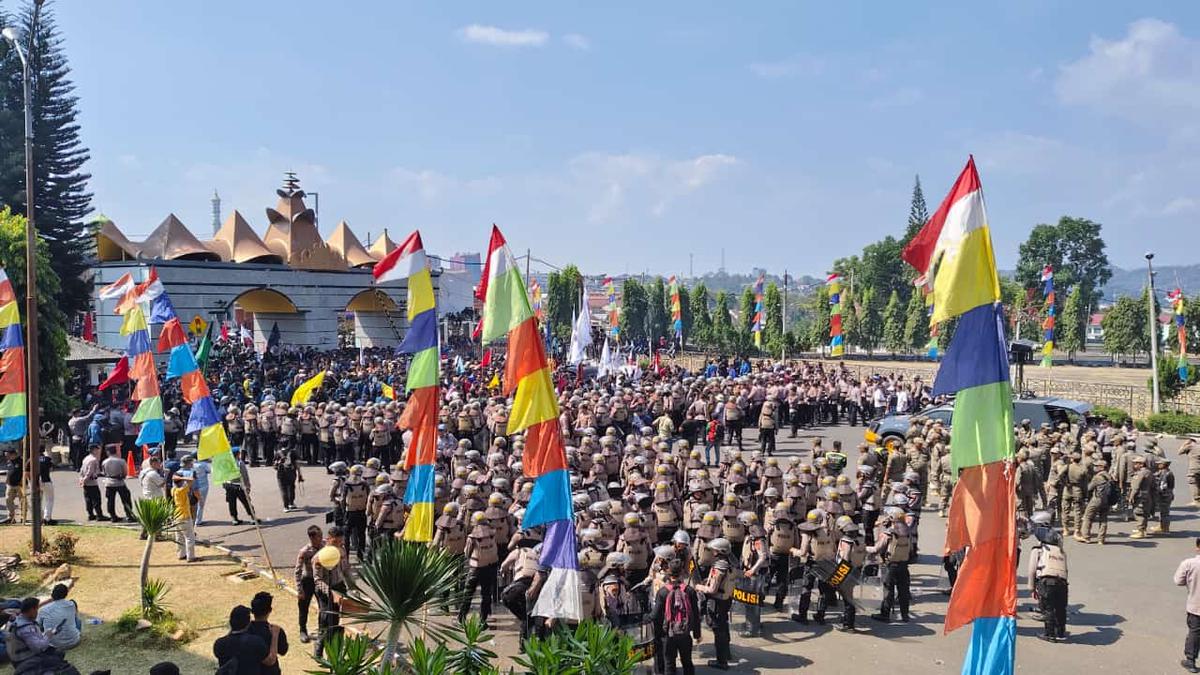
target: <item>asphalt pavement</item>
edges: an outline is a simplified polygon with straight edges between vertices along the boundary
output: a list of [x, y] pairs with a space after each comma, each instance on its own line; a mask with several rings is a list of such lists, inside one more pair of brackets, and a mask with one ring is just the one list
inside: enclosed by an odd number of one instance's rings
[[[1182, 472], [1186, 465], [1176, 453], [1179, 443], [1171, 438], [1161, 442], [1173, 464], [1177, 486], [1171, 534], [1130, 541], [1130, 522], [1111, 520], [1108, 545], [1085, 545], [1067, 539], [1066, 548], [1070, 570], [1068, 629], [1070, 636], [1067, 644], [1048, 644], [1033, 638], [1042, 631], [1028, 610], [1032, 605], [1023, 571], [1028, 557], [1021, 558], [1017, 660], [1018, 671], [1178, 673], [1185, 631], [1185, 590], [1174, 585], [1171, 578], [1180, 561], [1195, 554], [1198, 517]], [[812, 673], [870, 672], [891, 675], [959, 672], [969, 636], [966, 627], [944, 637], [942, 625], [947, 602], [940, 556], [946, 522], [927, 506], [919, 524], [921, 556], [912, 569], [913, 622], [881, 625], [861, 615], [855, 635], [835, 631], [836, 611], [826, 626], [802, 626], [766, 607], [763, 615], [764, 637], [746, 640], [733, 633], [733, 653], [739, 661], [736, 673], [785, 673], [801, 667]], [[262, 521], [261, 531], [273, 568], [289, 581], [297, 550], [304, 544], [308, 525], [325, 526], [330, 478], [321, 467], [307, 467], [297, 497], [298, 511], [284, 512], [271, 467], [250, 468], [252, 501]], [[199, 536], [261, 567], [267, 566], [257, 530], [252, 524], [232, 525], [220, 487], [211, 491]], [[853, 447], [862, 440], [863, 428], [842, 426], [803, 430], [796, 440], [781, 432], [778, 455], [785, 458], [807, 457], [812, 439], [841, 440], [854, 461]], [[54, 472], [56, 491], [55, 517], [64, 521], [85, 521], [82, 494], [71, 471]], [[514, 654], [516, 623], [503, 608], [497, 607], [492, 623], [497, 632], [496, 649], [502, 656]], [[706, 628], [697, 650], [697, 664], [712, 656], [711, 634]], [[756, 432], [746, 431], [746, 450], [753, 449]]]

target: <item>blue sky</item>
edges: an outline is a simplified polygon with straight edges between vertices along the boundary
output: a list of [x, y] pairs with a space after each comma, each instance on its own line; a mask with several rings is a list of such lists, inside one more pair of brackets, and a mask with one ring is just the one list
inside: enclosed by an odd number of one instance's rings
[[1115, 265], [1134, 266], [1149, 247], [1163, 264], [1195, 262], [1196, 227], [1200, 210], [1200, 26], [1192, 3], [1011, 1], [991, 3], [781, 2], [734, 3], [398, 2], [108, 2], [53, 3], [77, 86], [96, 206], [130, 234], [146, 234], [172, 211], [201, 236], [208, 232], [212, 188], [260, 229], [284, 170], [296, 170], [307, 189], [320, 191], [323, 232], [344, 218], [361, 237], [387, 227], [395, 239], [419, 226], [428, 248], [443, 253], [484, 248], [489, 223], [499, 224], [514, 247], [559, 264], [576, 261], [587, 273], [686, 273], [691, 252], [697, 273], [718, 267], [723, 246], [728, 269], [821, 274], [829, 262], [889, 233], [903, 233], [914, 174], [920, 173], [932, 211], [972, 152], [979, 163], [1000, 265], [1009, 268], [1030, 226], [1069, 214], [1101, 221]]

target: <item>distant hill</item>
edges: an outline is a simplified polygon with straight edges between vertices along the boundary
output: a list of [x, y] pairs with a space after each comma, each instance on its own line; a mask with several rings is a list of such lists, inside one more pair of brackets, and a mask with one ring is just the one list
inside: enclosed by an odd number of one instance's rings
[[[1200, 293], [1200, 264], [1156, 267], [1156, 289], [1165, 290], [1180, 287], [1188, 296]], [[1112, 301], [1121, 295], [1139, 296], [1146, 284], [1146, 268], [1132, 269], [1124, 269], [1112, 267], [1112, 277], [1103, 290], [1105, 300]]]

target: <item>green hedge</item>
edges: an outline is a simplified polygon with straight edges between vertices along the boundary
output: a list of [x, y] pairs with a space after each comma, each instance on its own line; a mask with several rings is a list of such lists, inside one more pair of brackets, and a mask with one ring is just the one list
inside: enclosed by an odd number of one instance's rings
[[1137, 428], [1144, 431], [1177, 435], [1200, 434], [1200, 416], [1174, 412], [1165, 412], [1152, 415], [1143, 420], [1138, 421]]
[[1107, 419], [1115, 426], [1120, 426], [1131, 419], [1131, 415], [1123, 409], [1113, 406], [1095, 405], [1089, 414], [1099, 417]]

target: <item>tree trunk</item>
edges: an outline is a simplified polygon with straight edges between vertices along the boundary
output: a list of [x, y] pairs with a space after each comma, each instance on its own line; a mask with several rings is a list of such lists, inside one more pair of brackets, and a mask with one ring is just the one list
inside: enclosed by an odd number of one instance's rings
[[397, 622], [393, 622], [389, 627], [387, 636], [387, 640], [382, 661], [384, 663], [389, 663], [393, 660], [398, 649], [399, 638], [401, 629], [401, 624]]
[[140, 566], [140, 583], [139, 596], [141, 599], [141, 605], [144, 612], [145, 604], [144, 594], [148, 581], [148, 577], [151, 553], [153, 544], [156, 537], [152, 533], [147, 533], [147, 538]]

